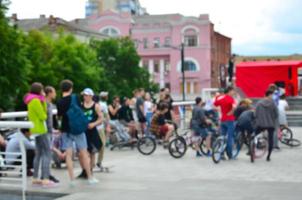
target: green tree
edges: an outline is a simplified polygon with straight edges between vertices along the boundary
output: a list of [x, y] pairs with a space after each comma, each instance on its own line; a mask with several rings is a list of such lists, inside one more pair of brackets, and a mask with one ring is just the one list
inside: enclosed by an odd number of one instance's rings
[[35, 30], [29, 32], [26, 41], [27, 45], [26, 46], [27, 57], [30, 61], [31, 65], [30, 67], [29, 80], [30, 83], [38, 81], [43, 83], [45, 85], [51, 85], [55, 87], [58, 87], [61, 80], [69, 79], [75, 82], [75, 91], [79, 92], [86, 87], [90, 87], [94, 89], [98, 89], [98, 84], [101, 78], [101, 69], [97, 60], [95, 51], [90, 48], [89, 45], [77, 41], [74, 36], [61, 32], [56, 35], [52, 35], [49, 33], [45, 33]]
[[131, 96], [134, 89], [140, 88], [144, 88], [150, 91], [158, 91], [158, 86], [150, 81], [150, 77], [148, 72], [144, 68], [140, 68], [139, 65], [140, 58], [137, 52], [134, 43], [129, 37], [125, 37], [116, 39], [116, 38], [100, 41], [92, 41], [91, 46], [95, 48], [97, 53], [100, 64], [104, 69], [104, 78], [100, 83], [100, 87], [102, 90], [106, 90], [110, 92], [112, 97], [114, 95], [127, 96]]
[[4, 110], [8, 110], [13, 108], [16, 104], [17, 100], [22, 99], [23, 93], [27, 88], [27, 78], [29, 62], [26, 57], [24, 49], [24, 35], [15, 28], [9, 25], [9, 21], [5, 17], [5, 13], [7, 9], [6, 5], [8, 1], [0, 1], [0, 65], [0, 105]]

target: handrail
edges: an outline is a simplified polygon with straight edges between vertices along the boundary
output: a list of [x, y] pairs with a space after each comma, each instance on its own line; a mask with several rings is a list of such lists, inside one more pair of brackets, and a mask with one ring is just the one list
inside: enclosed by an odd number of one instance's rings
[[[17, 133], [17, 137], [19, 141], [20, 148], [20, 152], [19, 153], [15, 152], [0, 152], [1, 160], [2, 161], [0, 167], [0, 173], [5, 174], [12, 175], [16, 175], [20, 174], [22, 178], [17, 178], [18, 176], [12, 178], [8, 177], [0, 177], [0, 180], [2, 180], [5, 182], [0, 182], [1, 184], [6, 186], [15, 187], [16, 185], [16, 181], [20, 181], [21, 182], [22, 194], [22, 200], [26, 200], [27, 180], [27, 164], [26, 159], [27, 161], [26, 155], [26, 151], [24, 143], [23, 138], [21, 135], [21, 133]], [[17, 171], [4, 171], [3, 169], [14, 167], [19, 170], [20, 166], [15, 166], [11, 164], [6, 164], [6, 161], [14, 161], [16, 160], [21, 161], [21, 168], [21, 172]], [[12, 155], [21, 156], [21, 158], [19, 159], [2, 158], [2, 155]], [[12, 183], [8, 182], [10, 181], [14, 181]]]
[[[20, 111], [16, 112], [5, 112], [1, 113], [0, 118], [1, 119], [7, 119], [16, 118], [20, 118], [27, 117], [28, 116], [28, 112], [26, 111]], [[56, 110], [58, 109], [53, 109], [53, 114], [56, 115], [58, 111]]]
[[0, 128], [33, 128], [33, 123], [29, 121], [0, 121]]

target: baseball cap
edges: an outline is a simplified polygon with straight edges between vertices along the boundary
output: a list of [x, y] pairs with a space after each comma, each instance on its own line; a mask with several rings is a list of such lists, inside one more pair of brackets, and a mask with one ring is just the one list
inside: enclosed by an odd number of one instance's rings
[[108, 96], [108, 92], [107, 91], [104, 91], [100, 92], [99, 96], [101, 97], [105, 97]]
[[94, 96], [94, 93], [92, 89], [90, 88], [85, 88], [82, 92], [81, 94], [84, 95]]

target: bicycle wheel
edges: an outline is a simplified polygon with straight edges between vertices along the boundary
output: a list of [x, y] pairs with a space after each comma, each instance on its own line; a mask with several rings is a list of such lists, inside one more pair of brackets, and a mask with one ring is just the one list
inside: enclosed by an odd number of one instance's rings
[[187, 145], [185, 139], [182, 137], [178, 137], [174, 139], [169, 143], [169, 152], [172, 157], [176, 158], [180, 158], [184, 156], [186, 152], [187, 149]]
[[264, 135], [260, 134], [258, 135], [254, 138], [252, 142], [254, 146], [253, 147], [253, 155], [254, 159], [260, 158], [264, 156], [266, 153], [268, 148], [268, 144], [267, 139]]
[[250, 154], [250, 161], [253, 163], [255, 159], [255, 143], [253, 138], [250, 142], [249, 148]]
[[145, 137], [143, 137], [139, 139], [137, 144], [137, 148], [140, 153], [144, 155], [151, 155], [156, 149], [156, 142], [154, 138], [147, 136]]
[[297, 139], [291, 138], [293, 139], [288, 140], [286, 144], [291, 147], [299, 147], [301, 145], [301, 141]]
[[291, 130], [292, 129], [286, 128], [288, 127], [284, 127], [282, 128], [281, 129], [281, 137], [279, 138], [280, 142], [287, 145], [289, 140], [293, 139], [293, 134]]
[[202, 139], [199, 146], [200, 149], [202, 154], [204, 155], [208, 155], [208, 150], [206, 146], [206, 138], [202, 138]]
[[232, 159], [238, 158], [237, 157], [239, 154], [241, 149], [242, 143], [241, 137], [236, 137], [234, 140], [234, 142], [232, 148]]
[[213, 143], [212, 152], [212, 159], [215, 164], [218, 164], [220, 161], [223, 153], [225, 149], [224, 148], [225, 144], [224, 146], [224, 140], [223, 138], [219, 138]]

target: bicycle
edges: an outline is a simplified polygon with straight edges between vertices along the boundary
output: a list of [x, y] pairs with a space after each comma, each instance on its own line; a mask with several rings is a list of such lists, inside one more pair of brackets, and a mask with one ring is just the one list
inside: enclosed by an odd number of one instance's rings
[[[218, 164], [223, 157], [225, 150], [226, 152], [227, 143], [227, 139], [228, 139], [227, 135], [219, 135], [213, 143], [212, 148], [212, 159], [215, 164]], [[235, 134], [234, 136], [234, 140], [232, 148], [232, 154], [230, 159], [235, 159], [239, 154], [241, 148], [241, 144], [239, 135]]]
[[184, 133], [185, 134], [179, 135], [175, 138], [169, 143], [169, 152], [172, 157], [176, 158], [180, 158], [184, 156], [189, 146], [190, 147], [194, 150], [195, 150], [194, 144], [199, 144], [199, 148], [202, 148], [202, 138], [194, 135], [191, 130], [189, 130]]
[[292, 130], [288, 127], [283, 125], [281, 125], [279, 130], [278, 133], [278, 138], [280, 142], [288, 146], [293, 147], [297, 147], [301, 145], [301, 144], [300, 140], [293, 138], [293, 134]]

